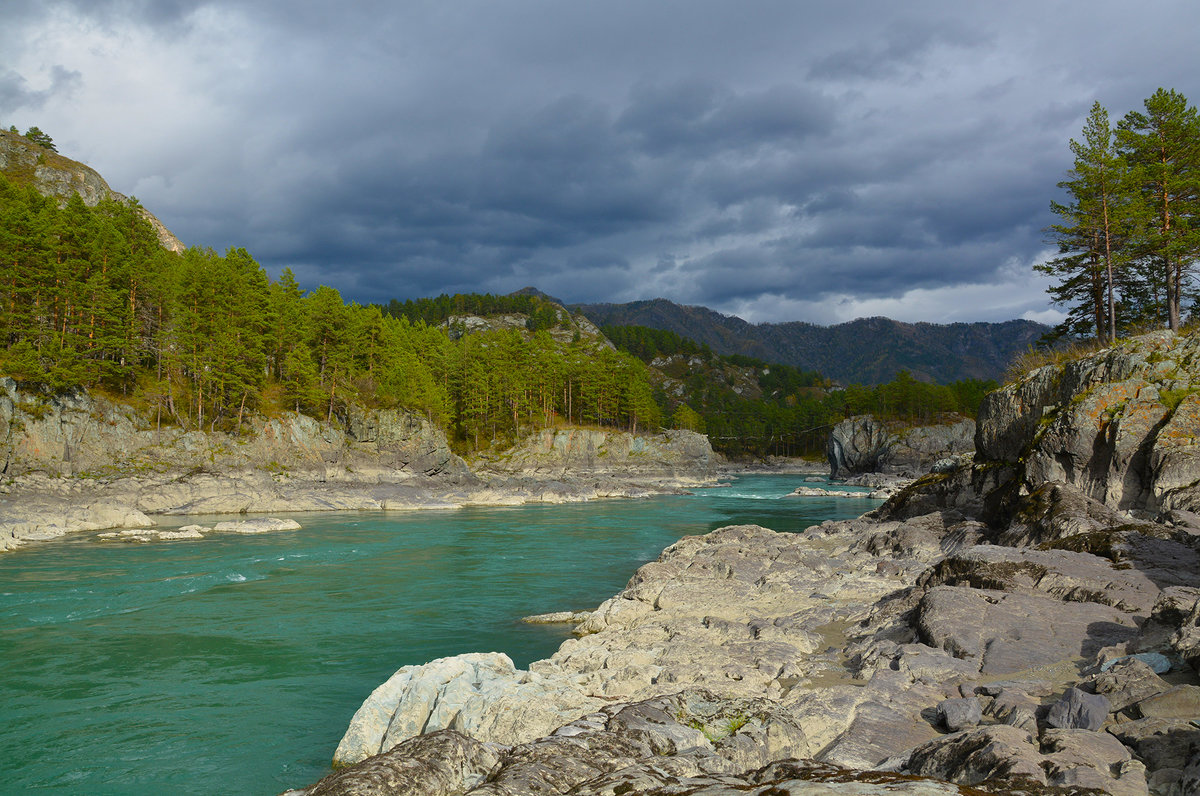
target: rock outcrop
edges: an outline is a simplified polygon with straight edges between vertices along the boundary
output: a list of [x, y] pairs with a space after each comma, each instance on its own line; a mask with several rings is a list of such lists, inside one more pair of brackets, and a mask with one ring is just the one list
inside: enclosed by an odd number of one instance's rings
[[449, 506], [498, 501], [449, 448], [441, 431], [419, 416], [393, 411], [353, 411], [343, 424], [322, 423], [306, 416], [285, 412], [279, 418], [248, 417], [241, 435], [185, 430], [175, 426], [158, 426], [153, 417], [84, 392], [55, 396], [21, 393], [11, 379], [0, 379], [0, 470], [7, 480], [0, 490], [0, 551], [27, 541], [51, 538], [72, 531], [117, 528], [149, 528], [154, 514], [291, 512]]
[[[52, 538], [74, 530], [147, 529], [154, 525], [151, 515], [453, 508], [468, 505], [517, 505], [528, 502], [570, 502], [605, 497], [636, 497], [714, 481], [716, 457], [704, 436], [685, 432], [649, 435], [583, 430], [550, 431], [533, 437], [480, 478], [451, 450], [442, 431], [423, 417], [402, 411], [352, 408], [331, 423], [287, 411], [276, 417], [246, 416], [240, 433], [202, 432], [159, 423], [159, 418], [84, 392], [53, 396], [20, 392], [12, 379], [0, 378], [0, 471], [7, 479], [0, 489], [0, 552], [26, 541]], [[106, 537], [138, 541], [155, 536], [150, 532]]]
[[[31, 185], [43, 195], [54, 197], [62, 203], [77, 193], [87, 206], [94, 206], [104, 199], [113, 199], [120, 202], [128, 201], [127, 197], [113, 190], [96, 171], [83, 164], [46, 149], [16, 133], [0, 129], [0, 173], [22, 185]], [[162, 246], [170, 251], [181, 252], [185, 247], [175, 235], [154, 215], [142, 208], [142, 214], [154, 229]]]
[[540, 482], [564, 478], [604, 478], [645, 482], [659, 480], [677, 483], [706, 484], [714, 480], [719, 462], [706, 436], [688, 430], [674, 430], [653, 434], [638, 434], [574, 428], [570, 429], [548, 429], [534, 433], [517, 446], [502, 453], [478, 456], [473, 463], [477, 472], [512, 478], [529, 478]]
[[859, 415], [840, 422], [833, 428], [827, 441], [826, 452], [833, 478], [872, 472], [909, 472], [915, 474], [927, 471], [937, 462], [957, 457], [972, 450], [976, 431], [974, 421], [952, 414], [932, 425], [918, 426], [894, 421], [884, 422], [870, 415]]
[[1193, 513], [1200, 508], [1200, 335], [1180, 335], [1165, 332], [1146, 335], [1076, 361], [1042, 367], [1019, 381], [985, 397], [981, 410], [976, 440], [979, 461], [1015, 468], [1014, 477], [1030, 489], [1048, 482], [1063, 483], [1112, 508], [1154, 515], [1175, 509]]
[[442, 433], [422, 417], [405, 412], [352, 410], [345, 423], [331, 424], [286, 411], [277, 418], [248, 417], [242, 434], [188, 431], [177, 426], [157, 424], [154, 417], [83, 392], [54, 396], [20, 393], [11, 378], [0, 378], [0, 426], [5, 432], [0, 444], [0, 472], [10, 478], [36, 473], [52, 476], [78, 476], [95, 479], [142, 476], [171, 472], [265, 471], [282, 479], [375, 481], [403, 479], [418, 475], [464, 475], [469, 472], [464, 462], [451, 452]]
[[[624, 590], [589, 614], [554, 655], [520, 672], [505, 659], [463, 656], [403, 670], [362, 709], [373, 717], [354, 758], [379, 754], [328, 779], [356, 777], [360, 766], [420, 765], [426, 744], [465, 749], [446, 756], [456, 784], [442, 792], [482, 794], [588, 793], [825, 793], [934, 793], [1081, 794], [1186, 794], [1200, 782], [1200, 531], [1195, 522], [1196, 491], [1190, 385], [1200, 379], [1197, 337], [1149, 335], [1067, 366], [1037, 372], [987, 399], [981, 412], [978, 451], [923, 477], [866, 516], [781, 535], [757, 526], [736, 526], [681, 540], [636, 573]], [[496, 753], [495, 763], [477, 755], [477, 744]]]

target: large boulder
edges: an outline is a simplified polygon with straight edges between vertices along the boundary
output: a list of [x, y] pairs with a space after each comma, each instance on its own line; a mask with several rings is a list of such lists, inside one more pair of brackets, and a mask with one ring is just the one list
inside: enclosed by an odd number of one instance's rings
[[440, 659], [421, 665], [403, 667], [370, 695], [355, 714], [334, 756], [335, 765], [351, 764], [388, 750], [417, 735], [449, 728], [485, 742], [510, 744], [530, 741], [602, 705], [601, 701], [589, 697], [560, 680], [552, 680], [515, 668], [510, 658], [502, 653], [472, 653]]
[[956, 415], [947, 415], [934, 424], [916, 426], [896, 421], [882, 421], [870, 415], [859, 415], [844, 420], [834, 427], [827, 442], [826, 453], [833, 477], [888, 470], [899, 470], [917, 473], [926, 471], [936, 462], [972, 451], [976, 425], [970, 419]]

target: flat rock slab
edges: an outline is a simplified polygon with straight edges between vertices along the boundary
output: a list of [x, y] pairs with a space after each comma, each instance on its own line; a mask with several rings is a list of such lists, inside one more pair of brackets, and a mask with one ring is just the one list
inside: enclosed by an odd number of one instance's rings
[[1183, 719], [1200, 721], [1200, 686], [1184, 684], [1176, 686], [1165, 691], [1143, 699], [1136, 704], [1136, 709], [1142, 718]]
[[1040, 594], [1071, 602], [1093, 602], [1114, 607], [1126, 612], [1147, 616], [1158, 598], [1160, 587], [1143, 570], [1131, 568], [1116, 569], [1109, 560], [1092, 554], [1065, 550], [1042, 550], [991, 545], [979, 545], [948, 556], [921, 579], [924, 586], [951, 585], [1028, 594]]
[[1095, 603], [1066, 603], [1050, 597], [950, 586], [936, 586], [923, 596], [917, 610], [917, 628], [923, 643], [949, 651], [957, 657], [973, 659], [982, 674], [1004, 674], [1060, 662], [1091, 658], [1102, 648], [1130, 640], [1136, 636], [1135, 619], [1123, 611]]

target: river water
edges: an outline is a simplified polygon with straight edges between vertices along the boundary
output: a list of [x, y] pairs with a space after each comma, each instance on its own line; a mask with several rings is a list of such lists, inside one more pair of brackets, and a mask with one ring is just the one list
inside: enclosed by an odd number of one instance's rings
[[[590, 609], [622, 588], [637, 567], [680, 538], [731, 524], [756, 523], [781, 531], [798, 531], [824, 520], [854, 517], [879, 504], [869, 499], [784, 498], [803, 478], [796, 476], [743, 476], [727, 487], [646, 499], [445, 511], [296, 514], [303, 530], [259, 535], [214, 535], [203, 540], [140, 544], [99, 543], [88, 533], [0, 554], [0, 792], [151, 794], [270, 793], [311, 783], [327, 773], [329, 760], [350, 718], [365, 697], [400, 666], [471, 651], [503, 651], [520, 667], [551, 654], [567, 635], [566, 628], [520, 625], [520, 616], [551, 611]], [[173, 524], [210, 523], [218, 517], [188, 517]]]

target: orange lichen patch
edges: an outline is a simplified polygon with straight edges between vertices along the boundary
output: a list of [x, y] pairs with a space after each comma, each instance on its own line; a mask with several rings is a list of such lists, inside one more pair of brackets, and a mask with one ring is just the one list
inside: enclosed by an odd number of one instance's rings
[[1098, 386], [1091, 389], [1079, 403], [1078, 416], [1087, 419], [1094, 428], [1101, 429], [1118, 416], [1130, 401], [1138, 396], [1146, 384], [1139, 381], [1128, 381]]
[[1200, 393], [1192, 393], [1183, 397], [1174, 412], [1170, 420], [1159, 433], [1156, 441], [1158, 446], [1165, 447], [1181, 447], [1200, 444]]

